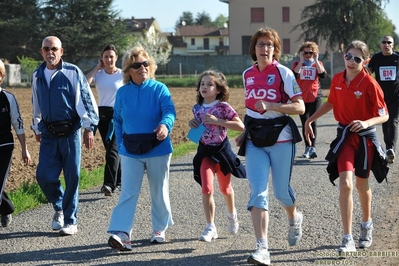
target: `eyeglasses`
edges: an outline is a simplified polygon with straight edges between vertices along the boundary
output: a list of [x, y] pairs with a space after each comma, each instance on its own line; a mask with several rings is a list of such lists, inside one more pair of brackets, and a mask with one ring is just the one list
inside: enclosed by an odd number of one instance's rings
[[355, 56], [349, 53], [348, 53], [346, 54], [345, 55], [345, 59], [346, 61], [350, 61], [353, 57], [354, 62], [357, 64], [359, 64], [364, 61], [362, 58]]
[[306, 54], [312, 55], [313, 53], [313, 51], [309, 51], [309, 52], [304, 51], [303, 54], [308, 55]]
[[389, 45], [393, 43], [390, 41], [381, 41], [382, 44], [389, 44]]
[[258, 43], [257, 42], [256, 47], [260, 48], [264, 48], [265, 46], [269, 49], [273, 48], [274, 47], [273, 44], [269, 43], [265, 43], [261, 42], [262, 43]]
[[145, 67], [147, 67], [151, 64], [147, 61], [143, 61], [145, 62], [136, 62], [131, 65], [131, 68], [135, 69], [139, 69], [142, 65]]
[[46, 47], [42, 47], [41, 49], [46, 52], [49, 52], [50, 50], [54, 52], [56, 52], [60, 49], [62, 48], [54, 47], [50, 47], [44, 46]]

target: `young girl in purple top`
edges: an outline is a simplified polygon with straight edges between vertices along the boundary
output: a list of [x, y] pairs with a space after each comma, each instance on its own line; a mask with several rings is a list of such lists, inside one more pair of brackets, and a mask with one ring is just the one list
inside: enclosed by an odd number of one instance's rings
[[240, 177], [245, 177], [245, 169], [236, 155], [232, 152], [230, 144], [227, 137], [227, 129], [239, 131], [243, 132], [244, 126], [236, 111], [227, 103], [229, 93], [226, 78], [222, 73], [214, 70], [207, 70], [200, 75], [197, 86], [197, 102], [192, 109], [194, 117], [189, 123], [191, 128], [197, 128], [201, 124], [206, 127], [199, 142], [199, 146], [196, 154], [193, 160], [194, 168], [194, 178], [202, 187], [202, 199], [204, 211], [206, 217], [207, 225], [205, 229], [198, 240], [209, 242], [218, 237], [216, 227], [214, 222], [215, 210], [215, 204], [213, 196], [214, 191], [213, 182], [216, 174], [220, 190], [224, 197], [227, 207], [227, 218], [228, 231], [232, 234], [236, 234], [239, 226], [234, 201], [234, 191], [231, 185], [231, 174]]

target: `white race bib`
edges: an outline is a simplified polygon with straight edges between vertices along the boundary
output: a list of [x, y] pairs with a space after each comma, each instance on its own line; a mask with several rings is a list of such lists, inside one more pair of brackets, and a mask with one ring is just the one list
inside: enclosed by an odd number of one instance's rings
[[380, 80], [383, 81], [394, 81], [396, 78], [396, 66], [381, 66], [379, 69], [380, 76]]
[[300, 79], [303, 80], [315, 80], [316, 76], [316, 68], [311, 66], [302, 66], [300, 72]]

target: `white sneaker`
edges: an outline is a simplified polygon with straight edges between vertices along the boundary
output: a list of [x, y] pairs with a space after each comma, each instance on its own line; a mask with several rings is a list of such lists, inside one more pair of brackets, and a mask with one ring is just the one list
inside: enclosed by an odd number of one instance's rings
[[270, 265], [271, 263], [270, 258], [270, 254], [268, 251], [268, 249], [258, 243], [257, 243], [255, 252], [249, 255], [247, 259], [247, 263], [249, 264], [262, 265]]
[[211, 242], [211, 240], [214, 240], [218, 238], [218, 236], [217, 232], [216, 227], [212, 226], [207, 226], [200, 237], [199, 238], [200, 242], [201, 241]]
[[227, 224], [228, 232], [231, 234], [237, 234], [239, 227], [239, 223], [237, 218], [237, 214], [235, 214], [233, 218], [229, 218], [231, 217], [227, 216]]
[[64, 225], [64, 217], [62, 209], [61, 211], [56, 211], [54, 214], [52, 222], [52, 229], [55, 230], [60, 230]]
[[306, 146], [305, 151], [302, 155], [302, 156], [300, 157], [309, 159], [310, 157], [310, 147], [308, 146]]
[[77, 225], [78, 224], [65, 224], [61, 229], [59, 232], [59, 233], [61, 236], [65, 236], [72, 235], [78, 232]]
[[120, 251], [130, 251], [132, 250], [131, 241], [129, 237], [126, 233], [120, 231], [112, 233], [108, 240], [108, 245], [112, 248], [118, 249]]
[[367, 248], [371, 246], [372, 242], [372, 236], [373, 224], [371, 223], [372, 224], [368, 227], [365, 227], [361, 226], [361, 232], [360, 236], [358, 240], [358, 244], [359, 248]]
[[297, 220], [294, 225], [289, 225], [288, 236], [288, 241], [290, 246], [294, 246], [301, 240], [302, 234], [302, 230], [301, 226], [303, 221], [303, 216], [301, 212], [299, 211], [297, 211]]
[[152, 236], [150, 240], [151, 243], [161, 243], [165, 242], [165, 231], [156, 231], [154, 230], [152, 234]]
[[338, 249], [337, 251], [340, 253], [343, 252], [354, 252], [356, 251], [355, 244], [353, 238], [349, 239], [344, 237], [342, 241], [341, 245]]

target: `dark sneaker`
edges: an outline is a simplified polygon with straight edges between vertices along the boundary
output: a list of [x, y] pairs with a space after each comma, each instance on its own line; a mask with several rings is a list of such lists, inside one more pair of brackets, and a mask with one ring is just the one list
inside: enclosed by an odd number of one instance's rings
[[372, 223], [369, 227], [365, 227], [361, 226], [361, 230], [360, 235], [358, 242], [359, 249], [360, 248], [367, 248], [371, 246], [372, 242], [372, 235], [373, 225]]
[[110, 196], [112, 195], [112, 191], [111, 187], [107, 186], [108, 185], [103, 185], [101, 188], [101, 192], [104, 193], [105, 196]]
[[271, 261], [270, 260], [270, 254], [267, 249], [258, 243], [257, 243], [255, 252], [254, 252], [248, 256], [247, 261], [248, 264], [263, 265], [270, 265]]
[[310, 147], [308, 146], [306, 146], [305, 151], [302, 155], [302, 156], [300, 157], [309, 159], [310, 157]]
[[388, 149], [386, 153], [387, 157], [388, 163], [391, 164], [393, 163], [395, 158], [395, 154], [393, 149]]
[[310, 147], [309, 152], [309, 158], [312, 159], [317, 158], [317, 156], [316, 149], [314, 147]]
[[10, 225], [12, 221], [12, 215], [10, 214], [6, 215], [1, 215], [1, 221], [2, 227], [6, 227]]
[[288, 242], [290, 246], [294, 246], [301, 240], [302, 234], [302, 230], [301, 226], [303, 221], [303, 216], [301, 212], [299, 211], [297, 211], [297, 221], [293, 224], [295, 225], [289, 225], [288, 238]]
[[132, 250], [131, 241], [129, 237], [126, 233], [122, 232], [115, 232], [115, 234], [113, 234], [110, 236], [108, 241], [108, 245], [112, 248], [118, 249], [120, 251], [130, 251]]

